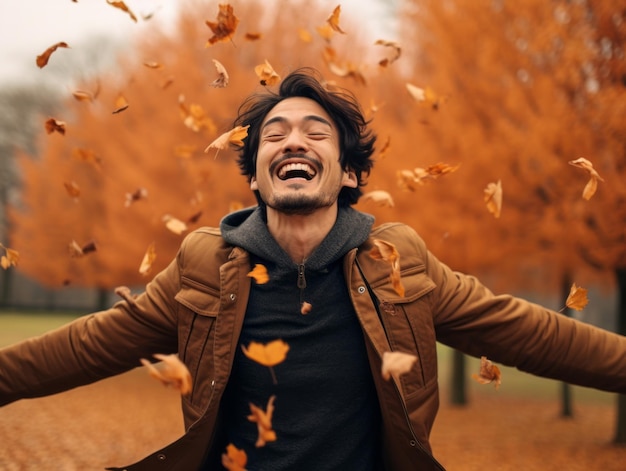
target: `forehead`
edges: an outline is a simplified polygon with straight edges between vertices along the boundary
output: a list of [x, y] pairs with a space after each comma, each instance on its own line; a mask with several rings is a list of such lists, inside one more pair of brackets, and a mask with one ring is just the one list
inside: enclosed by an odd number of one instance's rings
[[264, 120], [262, 126], [264, 126], [269, 120], [276, 121], [279, 117], [281, 122], [285, 120], [294, 122], [313, 117], [317, 117], [322, 118], [332, 126], [333, 120], [319, 103], [311, 99], [303, 97], [293, 97], [282, 100], [269, 111]]

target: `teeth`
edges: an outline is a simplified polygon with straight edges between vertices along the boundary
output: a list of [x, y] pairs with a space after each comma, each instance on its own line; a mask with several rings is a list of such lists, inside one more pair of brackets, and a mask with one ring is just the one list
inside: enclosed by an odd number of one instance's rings
[[316, 173], [314, 169], [309, 165], [305, 163], [289, 163], [280, 168], [278, 173], [278, 177], [282, 179], [286, 178], [288, 172], [297, 171], [305, 172], [310, 178], [314, 177]]

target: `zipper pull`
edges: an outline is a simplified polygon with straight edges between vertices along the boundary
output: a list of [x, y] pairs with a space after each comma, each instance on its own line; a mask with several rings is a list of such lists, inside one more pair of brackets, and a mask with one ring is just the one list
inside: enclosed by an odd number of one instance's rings
[[302, 289], [306, 288], [305, 270], [305, 266], [304, 263], [303, 263], [298, 266], [298, 274], [297, 287], [302, 290]]

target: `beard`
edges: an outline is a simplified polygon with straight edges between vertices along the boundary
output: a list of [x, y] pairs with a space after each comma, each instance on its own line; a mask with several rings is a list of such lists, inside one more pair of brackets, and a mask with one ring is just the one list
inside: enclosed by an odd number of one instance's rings
[[309, 215], [320, 209], [332, 206], [337, 200], [337, 195], [333, 195], [326, 193], [314, 195], [297, 195], [274, 196], [267, 201], [266, 205], [278, 212], [289, 215]]

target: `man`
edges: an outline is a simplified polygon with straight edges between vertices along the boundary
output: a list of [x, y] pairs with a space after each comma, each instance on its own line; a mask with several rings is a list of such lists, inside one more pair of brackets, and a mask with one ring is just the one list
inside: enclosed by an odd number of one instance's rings
[[[626, 338], [568, 318], [512, 296], [495, 296], [474, 277], [456, 273], [437, 260], [411, 228], [399, 223], [373, 228], [373, 217], [352, 209], [371, 166], [375, 139], [351, 93], [326, 90], [314, 70], [301, 69], [285, 77], [278, 92], [250, 97], [242, 106], [235, 125], [250, 125], [237, 160], [260, 204], [224, 217], [219, 229], [201, 228], [186, 237], [175, 260], [146, 287], [145, 293], [118, 303], [111, 309], [79, 319], [58, 330], [0, 351], [0, 404], [50, 394], [117, 374], [139, 365], [139, 360], [157, 353], [177, 353], [192, 374], [193, 388], [182, 400], [186, 432], [178, 441], [133, 465], [118, 470], [170, 470], [221, 469], [230, 448], [245, 451], [249, 470], [443, 470], [430, 451], [429, 435], [438, 407], [436, 341], [540, 376], [626, 394]], [[403, 352], [417, 358], [409, 370], [385, 380], [380, 372], [385, 352]], [[248, 356], [254, 344], [268, 345], [280, 339], [289, 348], [282, 361], [258, 363]], [[400, 279], [387, 262], [372, 256], [372, 250], [382, 244], [398, 252]], [[267, 270], [268, 282], [249, 275], [255, 266]], [[273, 433], [259, 435], [261, 425]]]

